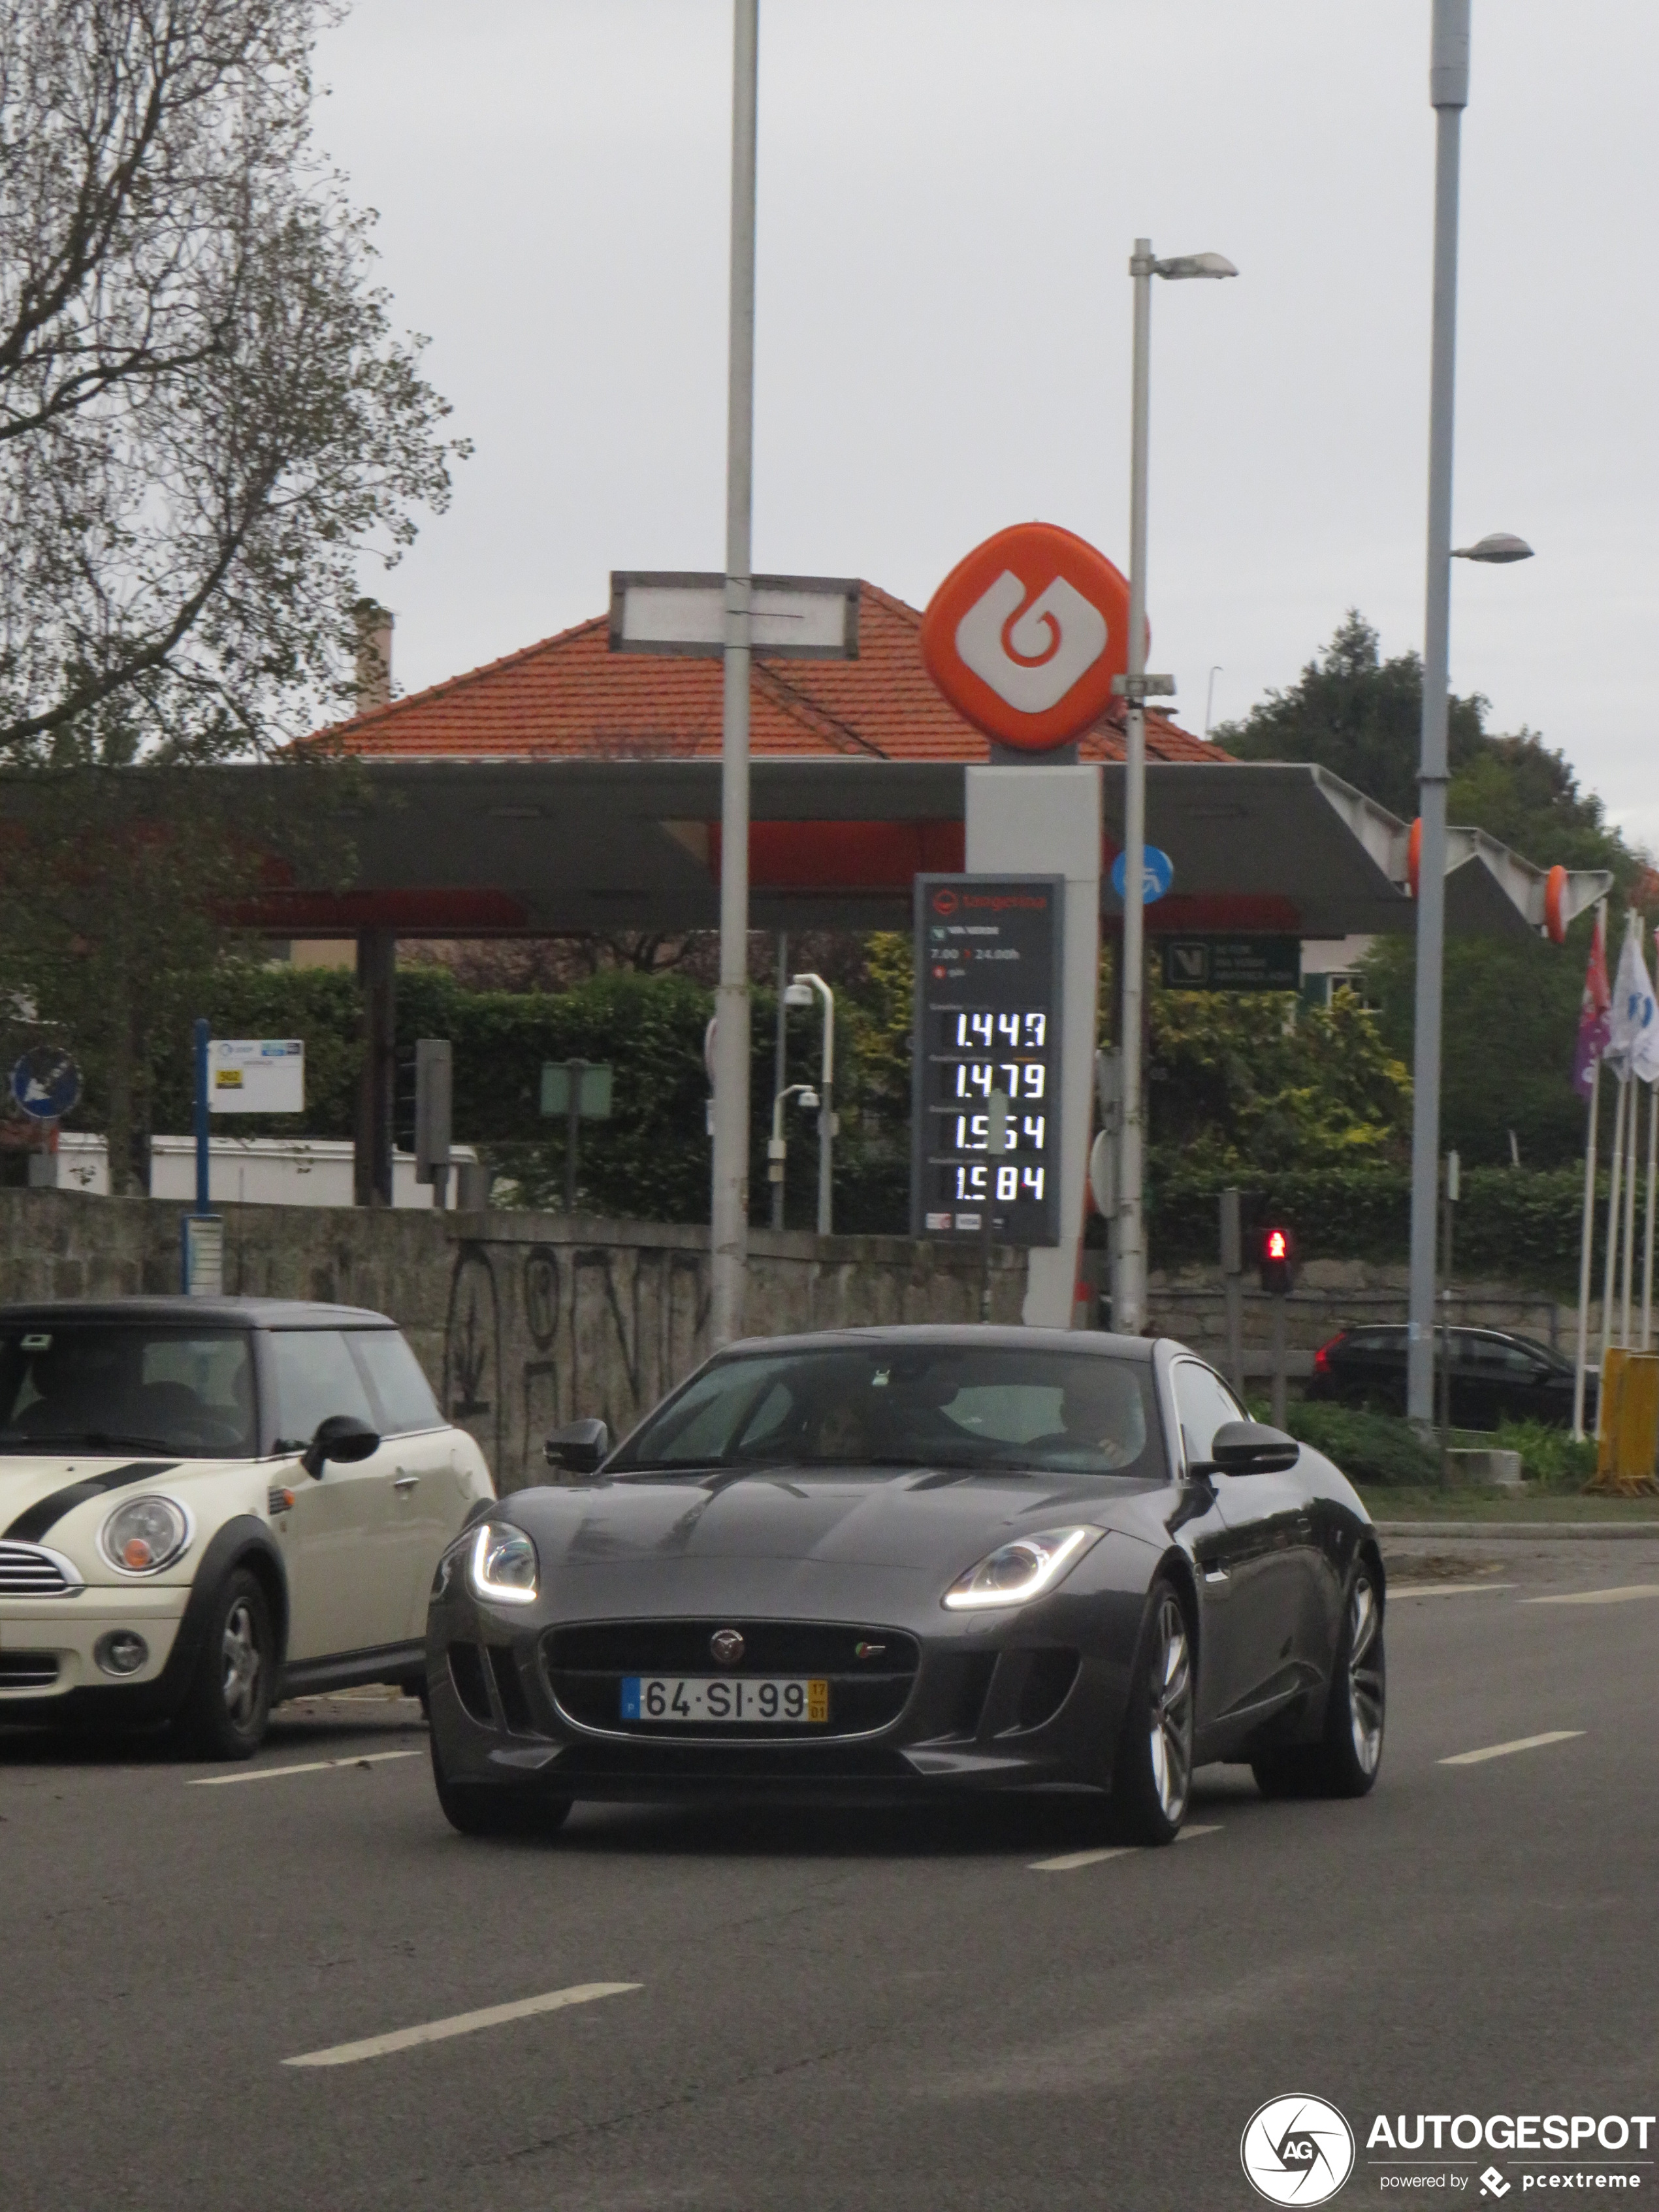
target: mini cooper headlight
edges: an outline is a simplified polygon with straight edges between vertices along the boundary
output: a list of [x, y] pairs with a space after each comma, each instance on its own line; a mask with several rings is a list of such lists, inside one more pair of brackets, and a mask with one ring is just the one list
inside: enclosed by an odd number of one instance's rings
[[1022, 1604], [1051, 1589], [1105, 1532], [1090, 1526], [1074, 1526], [1021, 1536], [994, 1551], [957, 1580], [946, 1592], [942, 1601], [949, 1610], [974, 1609]]
[[474, 1594], [489, 1601], [514, 1604], [531, 1604], [538, 1595], [538, 1557], [532, 1540], [526, 1532], [514, 1526], [485, 1521], [479, 1526], [473, 1540], [470, 1562], [470, 1579]]
[[125, 1501], [106, 1518], [100, 1534], [100, 1546], [110, 1564], [123, 1573], [137, 1575], [154, 1574], [175, 1561], [190, 1540], [190, 1524], [184, 1510], [171, 1498], [151, 1494]]

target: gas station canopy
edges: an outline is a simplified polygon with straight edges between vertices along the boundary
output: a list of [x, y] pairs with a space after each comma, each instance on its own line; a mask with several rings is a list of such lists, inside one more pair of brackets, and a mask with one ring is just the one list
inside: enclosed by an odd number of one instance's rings
[[[357, 854], [354, 881], [343, 890], [295, 884], [265, 894], [254, 918], [275, 934], [318, 938], [383, 928], [407, 939], [711, 928], [718, 919], [720, 765], [718, 758], [367, 758], [355, 769], [362, 801], [345, 823]], [[1328, 772], [1310, 764], [1237, 763], [1212, 756], [1202, 762], [1151, 761], [1147, 771], [1147, 836], [1173, 862], [1173, 889], [1146, 913], [1151, 932], [1269, 932], [1310, 939], [1410, 932], [1409, 827]], [[908, 928], [915, 875], [963, 867], [965, 763], [842, 757], [757, 757], [752, 765], [751, 914], [756, 928]], [[1448, 927], [1465, 933], [1530, 934], [1545, 926], [1547, 872], [1478, 830], [1453, 830], [1448, 859]], [[1565, 922], [1611, 887], [1601, 872], [1577, 872], [1559, 886]], [[1123, 765], [1102, 761], [1109, 870], [1121, 820]], [[210, 772], [251, 781], [284, 772], [250, 767]], [[1109, 929], [1119, 906], [1107, 888], [1103, 911]]]

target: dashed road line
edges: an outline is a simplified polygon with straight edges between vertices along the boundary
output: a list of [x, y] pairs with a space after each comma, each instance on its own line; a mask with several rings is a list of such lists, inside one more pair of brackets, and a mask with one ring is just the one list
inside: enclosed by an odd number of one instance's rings
[[544, 2014], [635, 1990], [643, 1985], [635, 1984], [594, 1983], [581, 1984], [287, 2058], [281, 2063], [292, 2068], [323, 2068], [349, 2064]]
[[206, 1777], [191, 1778], [187, 1786], [226, 1786], [327, 1771], [366, 1766], [379, 1763], [421, 1756], [417, 1750], [398, 1750], [339, 1759], [255, 1769]]
[[[1115, 1846], [1080, 1850], [1030, 1863], [1027, 1870], [1051, 1873], [1066, 1873], [1128, 1856], [1139, 1855], [1140, 1846]], [[1184, 1826], [1175, 1840], [1182, 1843], [1220, 1832], [1220, 1824]]]
[[1587, 1732], [1581, 1729], [1549, 1731], [1449, 1756], [1437, 1762], [1447, 1765], [1469, 1765], [1581, 1737]]
[[1622, 1586], [1522, 1599], [1522, 1603], [1538, 1605], [1595, 1605], [1620, 1603], [1641, 1599], [1659, 1597], [1659, 1583]]
[[1410, 1583], [1389, 1585], [1388, 1594], [1389, 1601], [1413, 1597], [1440, 1597], [1514, 1589], [1517, 1585], [1511, 1583]]

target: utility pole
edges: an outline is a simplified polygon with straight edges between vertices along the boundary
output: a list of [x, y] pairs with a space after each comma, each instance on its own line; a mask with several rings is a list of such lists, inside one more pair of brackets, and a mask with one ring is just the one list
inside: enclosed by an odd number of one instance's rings
[[734, 0], [733, 100], [729, 313], [727, 462], [722, 745], [722, 835], [711, 1237], [711, 1342], [718, 1349], [743, 1333], [747, 1252], [750, 1010], [747, 969], [749, 890], [750, 618], [758, 0]]
[[1447, 830], [1449, 647], [1461, 126], [1469, 85], [1470, 0], [1434, 0], [1430, 89], [1437, 129], [1426, 597], [1419, 787], [1420, 840], [1417, 895], [1407, 1396], [1407, 1416], [1425, 1437], [1433, 1425], [1434, 1318], [1442, 1045]]

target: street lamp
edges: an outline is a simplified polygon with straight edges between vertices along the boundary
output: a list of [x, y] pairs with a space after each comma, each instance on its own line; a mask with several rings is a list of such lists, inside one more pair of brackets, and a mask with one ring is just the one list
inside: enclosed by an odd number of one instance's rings
[[1443, 1012], [1447, 817], [1450, 561], [1455, 557], [1499, 564], [1530, 557], [1531, 547], [1509, 533], [1494, 533], [1462, 550], [1450, 545], [1461, 116], [1468, 99], [1470, 0], [1434, 0], [1430, 94], [1437, 126], [1426, 599], [1419, 807], [1421, 831], [1418, 871], [1407, 1414], [1425, 1434], [1433, 1425], [1433, 1348]]
[[[799, 1096], [802, 1110], [810, 1110], [818, 1103], [817, 1097], [810, 1083], [799, 1083], [780, 1089], [775, 1093], [771, 1132], [768, 1146], [769, 1179], [781, 1197], [784, 1182], [787, 1157], [787, 1144], [783, 1133], [783, 1108], [788, 1097]], [[781, 1205], [774, 1226], [782, 1227]]]
[[1145, 705], [1148, 696], [1168, 696], [1174, 689], [1171, 680], [1146, 675], [1146, 583], [1147, 532], [1151, 280], [1221, 279], [1237, 276], [1236, 266], [1218, 252], [1204, 252], [1157, 260], [1147, 239], [1136, 239], [1129, 268], [1133, 284], [1130, 592], [1127, 674], [1114, 685], [1127, 702], [1121, 998], [1122, 1036], [1118, 1232], [1114, 1258], [1113, 1330], [1138, 1335], [1146, 1320], [1146, 1255], [1143, 1223], [1142, 1029], [1144, 984], [1145, 766]]
[[834, 992], [816, 973], [805, 972], [793, 976], [785, 997], [787, 1006], [810, 1006], [816, 997], [822, 1002], [823, 1017], [821, 1057], [821, 1079], [818, 1107], [819, 1162], [817, 1232], [826, 1237], [832, 1232], [833, 1139], [836, 1127], [833, 1103], [835, 1020]]

